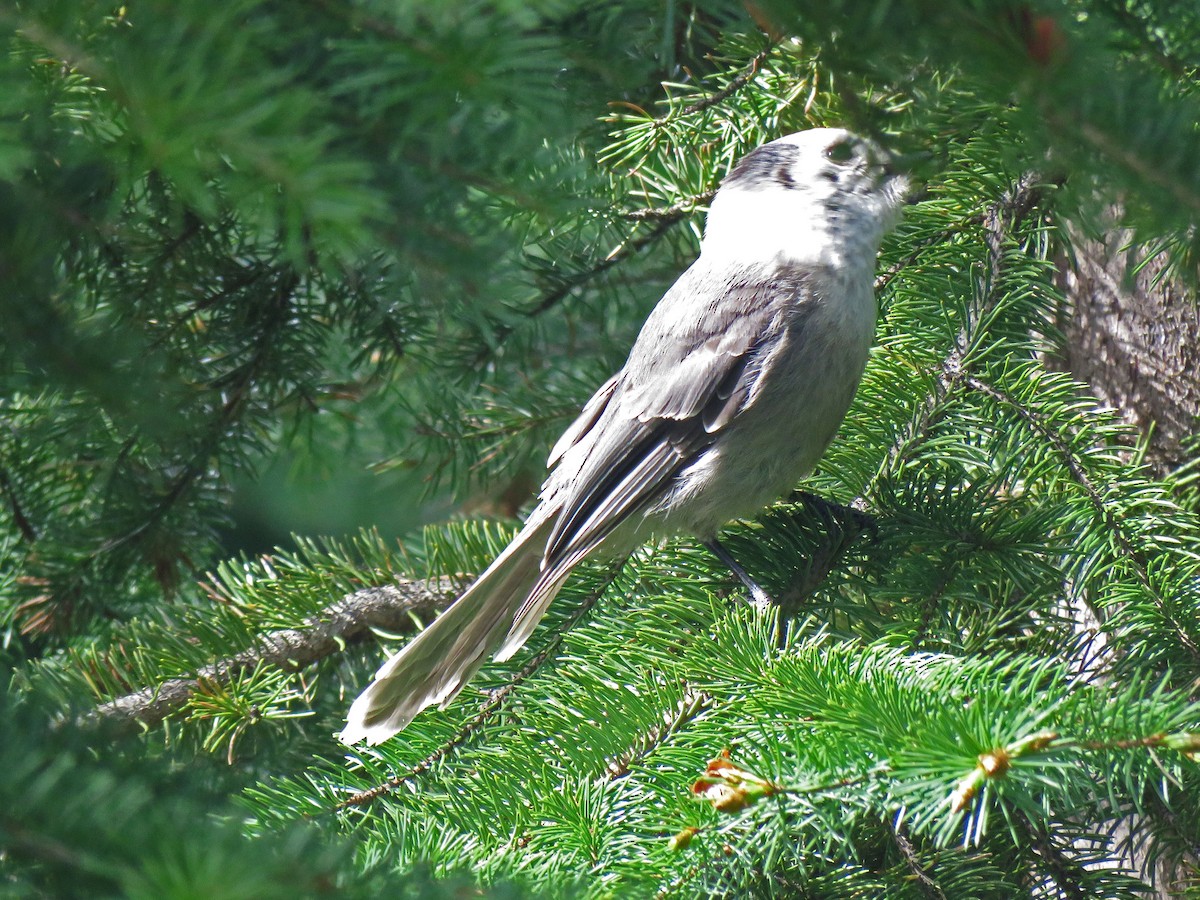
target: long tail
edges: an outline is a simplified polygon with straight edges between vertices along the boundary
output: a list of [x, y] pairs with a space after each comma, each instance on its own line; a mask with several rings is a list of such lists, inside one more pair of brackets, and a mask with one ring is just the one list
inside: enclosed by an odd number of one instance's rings
[[[352, 704], [340, 740], [349, 745], [364, 739], [372, 745], [382, 743], [406, 727], [421, 710], [433, 704], [448, 705], [497, 647], [504, 643], [505, 658], [515, 652], [548, 605], [569, 571], [569, 567], [549, 577], [541, 571], [541, 560], [554, 518], [535, 515], [502, 553], [452, 605], [378, 670], [372, 683]], [[513, 641], [514, 620], [525, 627], [519, 643]], [[530, 624], [526, 606], [535, 599], [536, 616]]]

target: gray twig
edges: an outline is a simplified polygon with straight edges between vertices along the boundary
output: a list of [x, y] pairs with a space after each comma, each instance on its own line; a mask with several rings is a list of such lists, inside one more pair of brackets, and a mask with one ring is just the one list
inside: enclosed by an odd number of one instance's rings
[[449, 605], [457, 595], [459, 586], [447, 577], [434, 581], [400, 581], [394, 584], [366, 588], [347, 595], [307, 621], [303, 627], [279, 630], [262, 636], [255, 645], [234, 655], [202, 667], [193, 675], [174, 678], [101, 704], [76, 720], [76, 725], [86, 728], [104, 727], [120, 734], [153, 727], [184, 706], [199, 689], [227, 684], [239, 675], [265, 664], [275, 666], [285, 671], [297, 671], [343, 649], [347, 642], [363, 636], [372, 629], [398, 631], [412, 628], [410, 615], [431, 616]]

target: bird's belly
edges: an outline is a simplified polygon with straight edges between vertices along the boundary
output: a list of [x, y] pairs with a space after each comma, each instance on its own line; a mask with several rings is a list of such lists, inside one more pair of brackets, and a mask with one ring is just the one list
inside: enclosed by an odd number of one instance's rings
[[668, 516], [673, 530], [684, 530], [703, 536], [711, 535], [732, 519], [751, 516], [794, 488], [798, 481], [813, 470], [836, 433], [855, 394], [865, 364], [873, 329], [861, 322], [809, 323], [804, 339], [781, 356], [760, 394], [719, 434], [713, 444], [678, 474], [672, 487], [650, 513], [651, 518]]

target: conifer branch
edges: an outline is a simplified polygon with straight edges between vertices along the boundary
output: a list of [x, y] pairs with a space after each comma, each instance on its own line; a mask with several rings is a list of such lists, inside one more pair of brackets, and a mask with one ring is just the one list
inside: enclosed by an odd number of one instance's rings
[[[273, 271], [279, 278], [268, 297], [263, 322], [254, 337], [250, 357], [207, 385], [206, 389], [220, 396], [221, 402], [211, 420], [203, 426], [187, 456], [179, 462], [177, 474], [161, 490], [132, 526], [91, 549], [79, 562], [81, 569], [93, 565], [104, 556], [147, 540], [156, 528], [178, 507], [185, 504], [193, 490], [212, 474], [214, 460], [230, 440], [230, 433], [243, 416], [255, 389], [277, 350], [276, 343], [292, 312], [295, 293], [301, 282], [300, 276], [290, 265], [282, 264]], [[127, 438], [112, 468], [114, 481], [127, 457], [133, 455], [141, 437], [135, 432]], [[174, 585], [173, 566], [157, 568], [156, 573], [162, 586], [168, 590]]]
[[[1025, 174], [998, 201], [990, 206], [981, 217], [971, 217], [967, 222], [981, 222], [985, 230], [985, 240], [988, 250], [989, 289], [980, 303], [973, 305], [938, 373], [931, 393], [924, 398], [920, 413], [901, 437], [892, 444], [886, 460], [875, 476], [851, 505], [857, 509], [862, 509], [882, 474], [904, 456], [909, 447], [919, 442], [940, 418], [946, 401], [961, 386], [964, 374], [962, 363], [978, 321], [989, 311], [997, 300], [996, 291], [1003, 269], [1004, 246], [1011, 230], [1031, 213], [1041, 195], [1032, 174]], [[965, 227], [961, 224], [942, 233], [951, 233]], [[884, 272], [884, 285], [891, 276]]]
[[647, 757], [656, 749], [664, 744], [679, 729], [709, 707], [713, 700], [712, 696], [704, 692], [696, 692], [689, 690], [680, 700], [676, 708], [665, 716], [662, 724], [652, 727], [644, 734], [637, 736], [626, 751], [610, 759], [606, 765], [607, 781], [614, 781], [627, 775], [633, 764]]
[[653, 207], [634, 210], [623, 214], [624, 218], [632, 221], [655, 220], [665, 220], [676, 221], [681, 218], [692, 213], [698, 206], [708, 204], [716, 194], [715, 190], [689, 196], [666, 207]]
[[37, 531], [25, 514], [14, 486], [6, 471], [0, 467], [0, 487], [8, 501], [14, 523], [27, 543], [34, 543], [37, 539]]
[[5, 836], [14, 857], [26, 856], [52, 866], [61, 867], [67, 870], [85, 870], [89, 861], [85, 861], [78, 852], [64, 842], [40, 833], [5, 815], [0, 821]]
[[1161, 31], [1153, 22], [1148, 21], [1135, 10], [1135, 6], [1116, 0], [1103, 4], [1104, 11], [1136, 37], [1142, 43], [1149, 48], [1150, 54], [1161, 67], [1174, 78], [1179, 79], [1187, 78], [1189, 72], [1195, 68], [1195, 63], [1189, 63], [1172, 53], [1163, 41]]
[[429, 617], [448, 606], [458, 594], [458, 585], [446, 577], [435, 581], [406, 581], [362, 589], [346, 596], [307, 621], [304, 627], [276, 631], [263, 636], [253, 647], [202, 668], [193, 676], [170, 679], [156, 686], [143, 689], [104, 703], [74, 721], [81, 728], [104, 728], [121, 735], [152, 727], [186, 705], [197, 691], [226, 685], [239, 675], [265, 665], [294, 672], [342, 650], [347, 642], [365, 636], [372, 629], [395, 631], [411, 629], [413, 615]]
[[890, 265], [876, 276], [873, 285], [874, 291], [878, 294], [887, 288], [895, 277], [918, 261], [925, 252], [943, 244], [949, 239], [983, 223], [985, 214], [978, 214], [964, 218], [952, 225], [938, 231], [919, 243], [913, 244], [911, 250], [900, 260]]
[[921, 649], [931, 631], [933, 619], [937, 612], [948, 588], [955, 575], [957, 559], [944, 566], [944, 567], [931, 591], [922, 597], [921, 601], [922, 613], [911, 644], [914, 649]]
[[1200, 664], [1200, 640], [1169, 608], [1168, 601], [1154, 585], [1150, 577], [1150, 565], [1146, 556], [1136, 545], [1125, 529], [1122, 520], [1112, 510], [1088, 474], [1082, 462], [1066, 440], [1037, 413], [1002, 390], [974, 376], [966, 375], [964, 380], [966, 385], [1012, 410], [1054, 448], [1073, 479], [1083, 490], [1093, 508], [1115, 539], [1122, 554], [1132, 566], [1138, 580], [1155, 606], [1175, 631], [1178, 638], [1196, 662]]
[[280, 332], [289, 319], [295, 292], [301, 281], [299, 274], [291, 267], [285, 266], [278, 272], [279, 280], [270, 297], [270, 306], [266, 323], [257, 336], [250, 359], [213, 385], [227, 394], [217, 416], [209, 426], [199, 449], [172, 486], [164, 495], [153, 515], [152, 522], [160, 520], [196, 480], [206, 472], [208, 460], [225, 437], [230, 426], [239, 418], [254, 387], [275, 348], [275, 343]]
[[689, 207], [681, 206], [657, 218], [655, 226], [648, 234], [636, 239], [626, 239], [617, 248], [591, 267], [563, 280], [560, 285], [543, 296], [537, 305], [532, 308], [526, 315], [532, 318], [547, 312], [568, 296], [575, 289], [597, 277], [618, 263], [633, 255], [655, 242], [672, 226], [690, 212]]
[[1063, 896], [1072, 900], [1088, 900], [1089, 895], [1080, 883], [1079, 876], [1081, 869], [1079, 865], [1065, 856], [1054, 844], [1051, 836], [1047, 829], [1040, 823], [1031, 822], [1025, 814], [1015, 810], [1014, 817], [1023, 824], [1031, 841], [1033, 850], [1045, 865], [1046, 872], [1054, 882]]
[[[1072, 476], [1086, 492], [1093, 506], [1113, 532], [1122, 551], [1135, 567], [1139, 580], [1193, 657], [1200, 661], [1200, 643], [1167, 608], [1167, 602], [1150, 582], [1147, 558], [1137, 550], [1089, 477], [1083, 465], [1060, 435], [1033, 411], [969, 373], [962, 364], [976, 324], [994, 306], [996, 289], [1003, 274], [1004, 249], [1012, 229], [1034, 212], [1042, 193], [1032, 174], [1027, 173], [996, 203], [989, 207], [980, 220], [984, 228], [990, 289], [979, 304], [972, 308], [969, 320], [965, 322], [943, 363], [932, 392], [926, 399], [921, 415], [917, 418], [906, 437], [894, 444], [889, 454], [889, 466], [904, 454], [904, 448], [916, 441], [936, 423], [947, 397], [964, 386], [988, 395], [1014, 410], [1055, 448]], [[857, 507], [864, 505], [869, 489], [853, 503]], [[1096, 611], [1097, 622], [1104, 618]]]
[[[602, 259], [583, 270], [562, 278], [557, 286], [543, 294], [536, 304], [524, 313], [526, 319], [534, 319], [553, 309], [575, 291], [616, 265], [656, 242], [673, 226], [694, 209], [685, 202], [655, 212], [659, 215], [629, 216], [635, 220], [654, 220], [655, 224], [650, 232], [636, 239], [628, 238]], [[490, 346], [498, 345], [508, 338], [516, 329], [516, 324], [506, 322], [496, 326], [493, 340], [488, 347], [481, 348], [477, 361], [482, 362], [490, 351]]]
[[[1193, 215], [1200, 214], [1200, 192], [1191, 189], [1173, 174], [1149, 162], [1137, 153], [1124, 146], [1113, 136], [1094, 124], [1085, 122], [1077, 125], [1077, 133], [1082, 140], [1100, 153], [1147, 183], [1155, 186], [1173, 198], [1178, 204], [1191, 210]], [[1052, 115], [1049, 120], [1060, 128], [1070, 129], [1074, 124]]]
[[[629, 212], [624, 217], [634, 222], [651, 220], [657, 223], [651, 232], [639, 238], [624, 241], [617, 248], [591, 267], [563, 280], [559, 286], [546, 293], [536, 305], [525, 314], [530, 318], [538, 316], [555, 307], [575, 289], [597, 277], [619, 262], [657, 241], [671, 226], [694, 212], [697, 206], [709, 202], [716, 191], [712, 191], [686, 198], [667, 207], [642, 209]], [[692, 115], [722, 102], [740, 89], [752, 79], [774, 48], [772, 44], [754, 56], [744, 70], [724, 88], [678, 111], [669, 112], [654, 122], [660, 125], [679, 117]], [[498, 330], [499, 340], [505, 338], [514, 330], [514, 326], [508, 325]]]
[[[238, 274], [222, 279], [220, 287], [207, 293], [178, 313], [160, 333], [151, 341], [151, 346], [158, 346], [166, 342], [168, 337], [183, 328], [199, 314], [228, 301], [237, 293], [266, 280], [274, 272], [270, 266], [258, 263], [241, 266]], [[190, 213], [184, 213], [190, 225], [185, 225], [184, 232], [172, 240], [168, 247], [160, 254], [162, 263], [185, 242], [184, 237], [195, 217]]]
[[789, 609], [814, 594], [833, 570], [842, 556], [865, 532], [874, 539], [878, 539], [878, 524], [876, 518], [854, 505], [843, 505], [807, 491], [795, 491], [790, 499], [803, 503], [823, 524], [822, 541], [809, 553], [808, 566], [796, 572], [779, 598], [779, 604], [782, 609]]

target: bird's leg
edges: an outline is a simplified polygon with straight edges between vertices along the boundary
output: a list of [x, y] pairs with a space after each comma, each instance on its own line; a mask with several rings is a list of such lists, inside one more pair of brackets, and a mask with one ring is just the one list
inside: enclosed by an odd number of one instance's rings
[[774, 603], [765, 590], [758, 585], [750, 575], [733, 557], [729, 552], [715, 537], [701, 543], [723, 563], [727, 566], [736, 577], [749, 591], [752, 604], [761, 609], [765, 609]]

